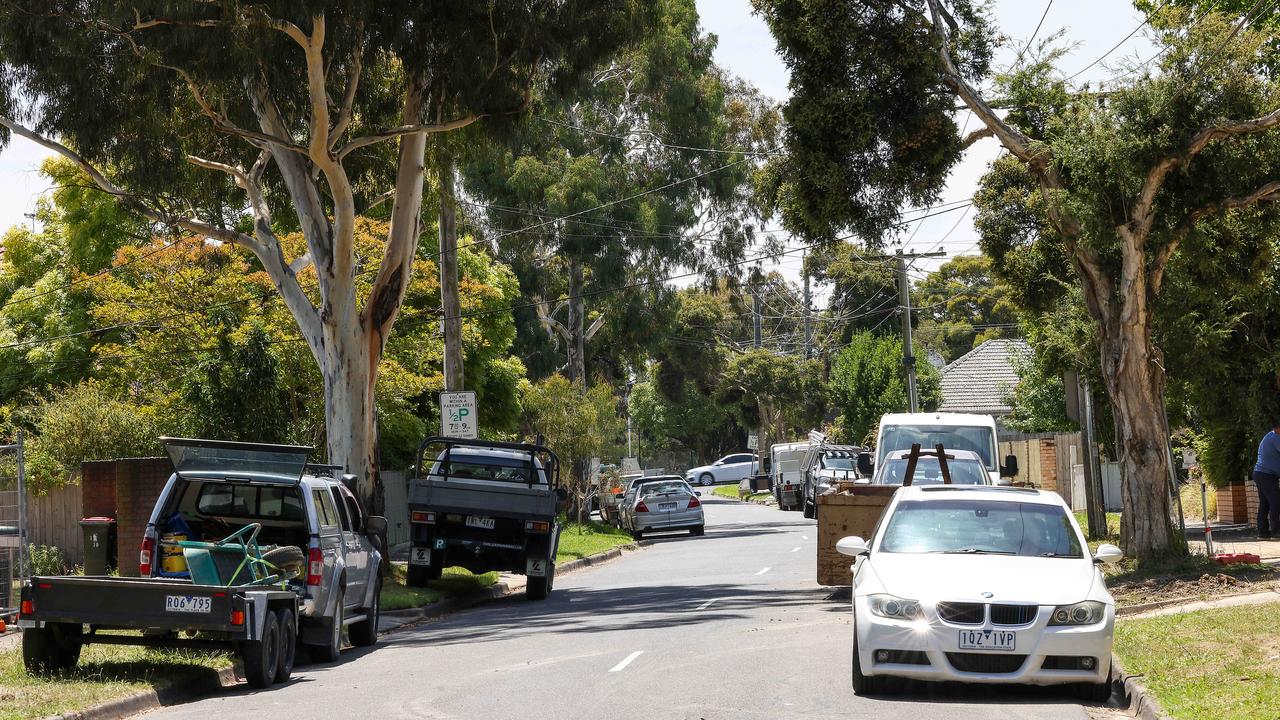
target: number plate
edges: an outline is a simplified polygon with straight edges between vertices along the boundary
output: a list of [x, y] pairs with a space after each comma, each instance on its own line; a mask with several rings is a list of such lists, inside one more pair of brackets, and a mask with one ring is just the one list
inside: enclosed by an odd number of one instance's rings
[[664, 502], [658, 504], [658, 510], [674, 510], [678, 504], [676, 502]]
[[429, 548], [423, 547], [412, 547], [409, 560], [410, 564], [430, 566], [431, 562], [431, 553]]
[[165, 601], [165, 612], [192, 613], [211, 613], [212, 607], [212, 599], [208, 597], [173, 595], [167, 595]]
[[974, 630], [959, 630], [959, 648], [963, 650], [989, 650], [1012, 651], [1016, 649], [1016, 633], [1012, 631], [1006, 631], [994, 630], [990, 631]]
[[544, 577], [547, 573], [547, 564], [545, 559], [541, 558], [527, 558], [526, 565], [526, 576], [535, 577]]
[[485, 529], [493, 529], [495, 526], [495, 521], [492, 517], [478, 516], [467, 516], [465, 524], [470, 527], [475, 527]]

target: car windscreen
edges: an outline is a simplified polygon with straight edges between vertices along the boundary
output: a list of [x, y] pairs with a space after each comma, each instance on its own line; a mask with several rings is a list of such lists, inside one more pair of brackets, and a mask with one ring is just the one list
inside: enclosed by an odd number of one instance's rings
[[[462, 479], [517, 483], [529, 483], [529, 461], [523, 458], [497, 456], [455, 457], [450, 458], [447, 463], [437, 462], [431, 473], [434, 476], [444, 476], [446, 480]], [[539, 484], [545, 482], [541, 471], [535, 471], [534, 483]]]
[[[963, 485], [982, 485], [989, 484], [989, 477], [984, 467], [975, 461], [954, 460], [947, 463], [952, 484]], [[919, 457], [912, 478], [912, 485], [943, 484], [943, 478], [937, 458]], [[885, 461], [883, 469], [877, 479], [878, 484], [891, 485], [903, 485], [908, 459], [891, 459]]]
[[994, 458], [994, 437], [991, 427], [975, 426], [926, 425], [895, 426], [891, 425], [883, 427], [878, 453], [882, 461], [889, 452], [900, 450], [910, 450], [913, 444], [918, 444], [925, 449], [933, 449], [940, 443], [946, 450], [963, 450], [975, 452], [981, 457], [984, 465], [989, 469], [995, 469]]
[[854, 458], [844, 457], [834, 457], [826, 456], [822, 458], [821, 464], [824, 469], [831, 469], [852, 470], [856, 469]]
[[296, 487], [288, 487], [218, 483], [203, 483], [196, 500], [196, 509], [201, 515], [260, 520], [277, 520], [300, 521], [304, 519], [301, 496]]
[[1078, 537], [1065, 511], [1059, 506], [1030, 503], [973, 499], [903, 501], [897, 505], [884, 530], [878, 550], [891, 553], [1003, 554], [1021, 556], [1079, 558], [1083, 557]]
[[681, 493], [688, 494], [688, 487], [685, 483], [678, 481], [666, 481], [660, 482], [646, 483], [640, 486], [638, 492], [639, 496], [644, 497], [649, 497], [657, 495], [672, 494]]

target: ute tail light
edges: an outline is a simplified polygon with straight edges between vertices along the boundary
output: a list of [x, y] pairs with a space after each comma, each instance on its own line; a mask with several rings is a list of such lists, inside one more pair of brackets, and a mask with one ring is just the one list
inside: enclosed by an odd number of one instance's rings
[[322, 579], [324, 564], [323, 552], [314, 540], [308, 551], [308, 563], [307, 586], [318, 586], [322, 584]]
[[410, 518], [411, 522], [429, 524], [434, 523], [436, 519], [436, 515], [434, 512], [420, 511], [412, 511], [410, 514]]
[[139, 557], [139, 574], [143, 577], [150, 577], [152, 574], [152, 567], [153, 559], [156, 547], [156, 542], [155, 538], [149, 535], [145, 535], [140, 548]]
[[695, 496], [691, 496], [688, 503], [687, 507], [691, 509], [691, 508], [695, 508], [700, 507], [700, 503], [699, 499]]
[[641, 500], [636, 504], [635, 508], [635, 512], [641, 512], [648, 513], [649, 510], [643, 500]]
[[30, 616], [35, 614], [34, 603], [30, 600], [22, 600], [20, 604], [20, 616]]
[[526, 521], [525, 526], [526, 531], [532, 532], [543, 533], [549, 532], [550, 528], [550, 523], [543, 521]]

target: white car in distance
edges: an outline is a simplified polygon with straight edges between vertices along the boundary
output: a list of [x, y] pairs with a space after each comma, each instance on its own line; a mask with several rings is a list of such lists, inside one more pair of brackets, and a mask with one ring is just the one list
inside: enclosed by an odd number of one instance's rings
[[699, 485], [708, 486], [713, 484], [722, 483], [738, 482], [754, 475], [757, 464], [755, 455], [751, 453], [736, 453], [724, 457], [712, 464], [688, 469], [685, 474], [685, 480], [691, 485]]
[[906, 486], [895, 493], [871, 541], [849, 536], [836, 543], [838, 552], [854, 557], [852, 687], [858, 695], [884, 692], [886, 678], [897, 677], [921, 680], [1044, 685], [1074, 684], [1084, 699], [1102, 702], [1111, 695], [1110, 676], [1115, 607], [1097, 564], [1120, 560], [1120, 548], [1103, 544], [1091, 558], [1082, 531], [1058, 494], [1029, 489], [968, 485]]

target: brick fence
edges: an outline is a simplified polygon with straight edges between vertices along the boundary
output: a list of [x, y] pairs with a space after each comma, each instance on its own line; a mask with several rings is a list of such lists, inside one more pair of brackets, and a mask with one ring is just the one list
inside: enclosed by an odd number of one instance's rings
[[172, 466], [167, 458], [132, 458], [82, 463], [83, 515], [114, 517], [117, 522], [117, 552], [120, 575], [135, 577], [138, 573], [138, 552], [146, 525], [159, 495], [172, 472]]
[[1257, 489], [1253, 482], [1240, 481], [1221, 488], [1216, 488], [1217, 502], [1217, 518], [1220, 523], [1242, 523], [1254, 525], [1258, 509], [1258, 498]]

